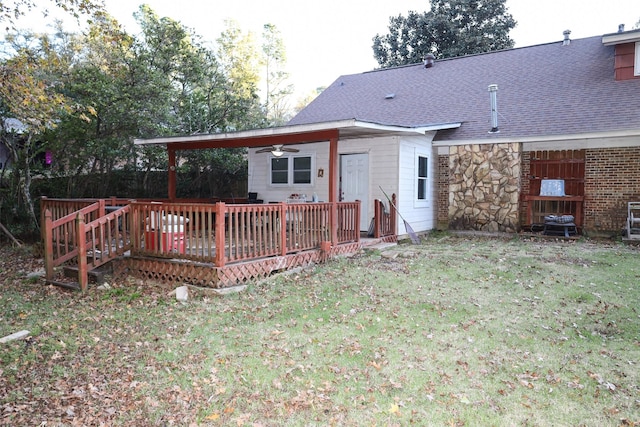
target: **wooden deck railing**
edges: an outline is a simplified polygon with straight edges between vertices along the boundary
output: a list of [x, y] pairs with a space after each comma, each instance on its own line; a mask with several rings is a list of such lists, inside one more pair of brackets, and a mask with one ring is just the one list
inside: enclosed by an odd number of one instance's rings
[[47, 208], [44, 212], [44, 220], [43, 233], [45, 248], [45, 268], [47, 280], [51, 280], [54, 276], [54, 268], [66, 263], [77, 266], [78, 281], [82, 291], [86, 290], [88, 283], [88, 271], [98, 267], [123, 254], [131, 248], [129, 239], [131, 222], [129, 216], [129, 207], [127, 206], [98, 217], [92, 221], [84, 222], [91, 218], [96, 217], [99, 212], [104, 212], [104, 203], [96, 202], [64, 216], [53, 220], [53, 214]]
[[396, 233], [396, 217], [397, 215], [394, 207], [395, 205], [395, 193], [392, 196], [392, 202], [387, 210], [384, 203], [384, 202], [378, 199], [374, 200], [374, 237], [378, 238], [386, 236], [395, 235]]
[[[219, 267], [232, 263], [288, 254], [322, 247], [324, 241], [336, 245], [359, 240], [360, 202], [319, 203], [232, 204], [222, 202], [214, 204], [194, 203], [144, 202], [113, 198], [100, 200], [90, 204], [88, 199], [76, 200], [43, 199], [44, 215], [43, 235], [45, 246], [45, 262], [48, 280], [53, 278], [53, 268], [65, 263], [77, 264], [80, 285], [83, 290], [87, 287], [87, 272], [128, 251], [135, 255], [174, 258], [212, 263]], [[119, 201], [124, 206], [116, 206]]]
[[[228, 204], [221, 202], [214, 205], [189, 203], [148, 203], [132, 202], [131, 206], [133, 219], [140, 225], [132, 225], [132, 229], [144, 230], [132, 239], [132, 252], [163, 257], [182, 258], [216, 263], [217, 267], [228, 263], [286, 254], [320, 247], [322, 241], [331, 241], [331, 203]], [[359, 240], [359, 202], [337, 204], [338, 219], [337, 226], [337, 244]]]

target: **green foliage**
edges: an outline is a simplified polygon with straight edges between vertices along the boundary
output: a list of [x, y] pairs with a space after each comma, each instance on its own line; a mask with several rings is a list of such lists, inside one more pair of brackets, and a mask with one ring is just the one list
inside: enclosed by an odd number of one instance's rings
[[391, 67], [421, 62], [428, 53], [440, 58], [446, 58], [498, 50], [513, 47], [514, 43], [508, 32], [515, 27], [516, 22], [506, 9], [506, 0], [439, 0], [431, 2], [431, 10], [424, 13], [410, 11], [406, 17], [400, 16], [390, 18], [389, 33], [385, 35], [376, 35], [373, 40], [373, 53], [380, 67]]
[[[30, 228], [35, 228], [37, 215], [31, 192], [31, 181], [36, 178], [40, 189], [48, 188], [55, 191], [46, 195], [53, 197], [102, 197], [115, 195], [114, 177], [116, 171], [130, 171], [134, 177], [125, 181], [136, 183], [127, 193], [135, 192], [139, 198], [151, 194], [138, 194], [153, 186], [153, 175], [167, 168], [167, 153], [162, 147], [138, 148], [133, 145], [133, 139], [170, 135], [213, 133], [263, 127], [266, 123], [265, 114], [258, 95], [259, 63], [254, 40], [232, 24], [220, 37], [218, 46], [213, 48], [204, 43], [200, 37], [175, 20], [158, 16], [148, 5], [141, 6], [136, 16], [142, 32], [138, 37], [127, 34], [113, 18], [84, 0], [55, 0], [58, 6], [91, 13], [91, 23], [84, 35], [68, 34], [59, 25], [53, 34], [9, 34], [3, 46], [7, 56], [0, 59], [0, 117], [18, 119], [25, 127], [18, 132], [6, 128], [1, 120], [0, 142], [12, 155], [10, 172], [4, 168], [0, 175], [0, 187], [8, 188], [15, 216], [32, 217]], [[193, 197], [191, 190], [198, 188], [203, 197], [226, 196], [246, 177], [245, 149], [222, 149], [209, 152], [183, 154], [178, 160], [184, 174], [205, 185], [190, 182], [186, 191]], [[35, 2], [25, 0], [12, 3], [0, 2], [0, 13], [30, 9]], [[53, 154], [53, 164], [47, 168], [39, 168], [37, 160], [46, 150]], [[0, 203], [0, 222], [10, 214]]]
[[264, 24], [262, 51], [263, 53], [263, 62], [266, 72], [265, 82], [266, 86], [265, 103], [265, 109], [269, 126], [276, 126], [285, 124], [289, 119], [289, 107], [287, 103], [288, 97], [292, 94], [294, 89], [292, 85], [287, 82], [289, 75], [284, 69], [286, 62], [286, 53], [284, 43], [278, 30], [273, 24]]

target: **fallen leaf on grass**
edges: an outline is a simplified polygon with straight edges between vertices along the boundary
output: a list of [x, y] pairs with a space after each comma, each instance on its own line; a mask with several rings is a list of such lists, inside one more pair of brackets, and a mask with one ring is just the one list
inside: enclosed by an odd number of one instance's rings
[[215, 421], [219, 419], [220, 418], [220, 414], [216, 412], [205, 417], [205, 420]]

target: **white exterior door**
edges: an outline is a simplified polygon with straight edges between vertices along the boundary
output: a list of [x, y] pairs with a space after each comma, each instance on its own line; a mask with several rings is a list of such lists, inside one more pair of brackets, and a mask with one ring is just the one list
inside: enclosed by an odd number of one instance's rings
[[341, 169], [340, 173], [341, 185], [341, 201], [350, 201], [361, 200], [360, 226], [362, 232], [368, 230], [370, 220], [368, 211], [369, 205], [369, 177], [368, 154], [346, 154], [341, 156]]

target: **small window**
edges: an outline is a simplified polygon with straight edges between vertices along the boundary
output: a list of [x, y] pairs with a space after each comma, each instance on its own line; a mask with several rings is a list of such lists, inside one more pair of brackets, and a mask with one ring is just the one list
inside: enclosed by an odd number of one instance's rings
[[294, 157], [293, 162], [293, 184], [311, 184], [311, 157]]
[[634, 65], [635, 63], [634, 72], [634, 76], [640, 76], [640, 42], [636, 42], [635, 45], [635, 58]]
[[271, 158], [271, 184], [288, 184], [288, 157], [282, 157], [278, 158]]
[[427, 200], [428, 178], [428, 157], [418, 156], [417, 169], [417, 200]]
[[277, 158], [271, 158], [270, 166], [271, 168], [271, 185], [289, 185], [312, 184], [312, 156], [284, 156]]

